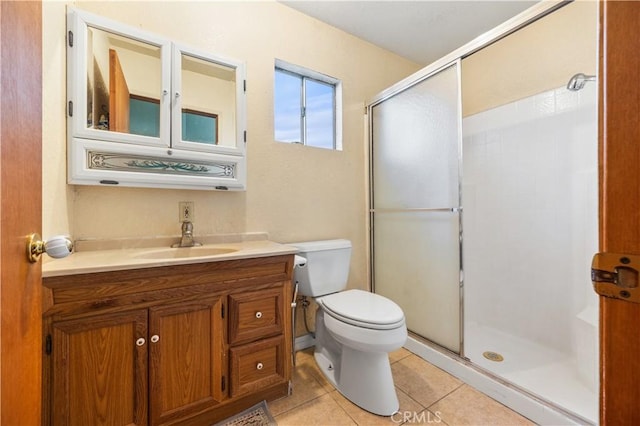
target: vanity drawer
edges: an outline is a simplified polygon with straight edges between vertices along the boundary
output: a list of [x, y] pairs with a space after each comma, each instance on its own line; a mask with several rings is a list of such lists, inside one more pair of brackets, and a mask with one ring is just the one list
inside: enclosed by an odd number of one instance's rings
[[229, 296], [229, 343], [232, 345], [249, 342], [266, 337], [283, 333], [283, 319], [281, 315], [283, 311], [283, 287], [237, 294], [233, 294]]
[[230, 351], [231, 367], [231, 396], [233, 397], [273, 385], [286, 381], [284, 373], [284, 367], [285, 363], [284, 336], [279, 336], [232, 348]]

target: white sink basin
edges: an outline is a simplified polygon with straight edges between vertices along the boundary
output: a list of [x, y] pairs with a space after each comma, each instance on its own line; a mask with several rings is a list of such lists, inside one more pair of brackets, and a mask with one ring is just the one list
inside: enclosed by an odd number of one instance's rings
[[232, 248], [199, 246], [201, 247], [177, 248], [169, 248], [144, 252], [138, 254], [133, 257], [143, 259], [179, 259], [184, 258], [207, 257], [215, 256], [232, 253], [238, 251], [238, 249]]

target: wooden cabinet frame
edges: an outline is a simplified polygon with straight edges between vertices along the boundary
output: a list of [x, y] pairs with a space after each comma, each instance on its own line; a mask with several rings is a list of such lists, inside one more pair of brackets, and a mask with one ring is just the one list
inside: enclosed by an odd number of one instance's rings
[[[69, 350], [90, 346], [106, 357], [136, 366], [131, 370], [124, 369], [120, 373], [128, 376], [135, 392], [122, 392], [125, 402], [118, 402], [118, 409], [134, 413], [117, 421], [133, 425], [162, 424], [196, 425], [212, 424], [263, 400], [271, 400], [288, 395], [292, 367], [289, 355], [292, 347], [291, 312], [286, 302], [291, 298], [292, 254], [270, 257], [44, 278], [43, 337], [46, 346], [43, 364], [43, 425], [89, 423], [75, 414], [67, 371], [84, 367], [70, 364]], [[246, 302], [250, 308], [264, 306], [267, 334], [254, 333], [235, 344], [229, 342], [230, 329], [244, 329], [231, 323], [244, 320], [229, 301]], [[242, 356], [256, 351], [265, 356], [265, 369], [254, 376], [250, 375], [242, 381], [236, 377], [253, 360]], [[119, 400], [103, 397], [101, 408]], [[117, 343], [115, 349], [104, 346], [103, 339]], [[95, 370], [113, 365], [105, 361], [104, 365], [94, 362]], [[107, 388], [113, 393], [120, 389], [115, 385]], [[144, 338], [144, 343], [136, 347], [136, 340]], [[229, 358], [241, 361], [235, 366]], [[243, 391], [234, 392], [234, 386]], [[110, 350], [119, 351], [115, 356]]]

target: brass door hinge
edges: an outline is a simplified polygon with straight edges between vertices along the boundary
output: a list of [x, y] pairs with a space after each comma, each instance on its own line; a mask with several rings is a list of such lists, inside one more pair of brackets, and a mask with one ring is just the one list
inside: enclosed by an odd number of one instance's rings
[[640, 303], [640, 289], [638, 289], [640, 264], [640, 255], [633, 255], [610, 253], [596, 253], [593, 258], [591, 272], [591, 277], [595, 292], [602, 296], [623, 300], [635, 303]]

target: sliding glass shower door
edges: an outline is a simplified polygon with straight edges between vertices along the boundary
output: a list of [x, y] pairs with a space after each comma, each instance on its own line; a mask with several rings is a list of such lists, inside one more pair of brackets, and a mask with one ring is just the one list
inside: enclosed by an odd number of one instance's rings
[[370, 108], [371, 142], [371, 211], [372, 275], [374, 291], [396, 302], [404, 311], [410, 331], [457, 353], [461, 350], [461, 324], [460, 197], [461, 125], [459, 60], [425, 79], [391, 96], [374, 103]]

